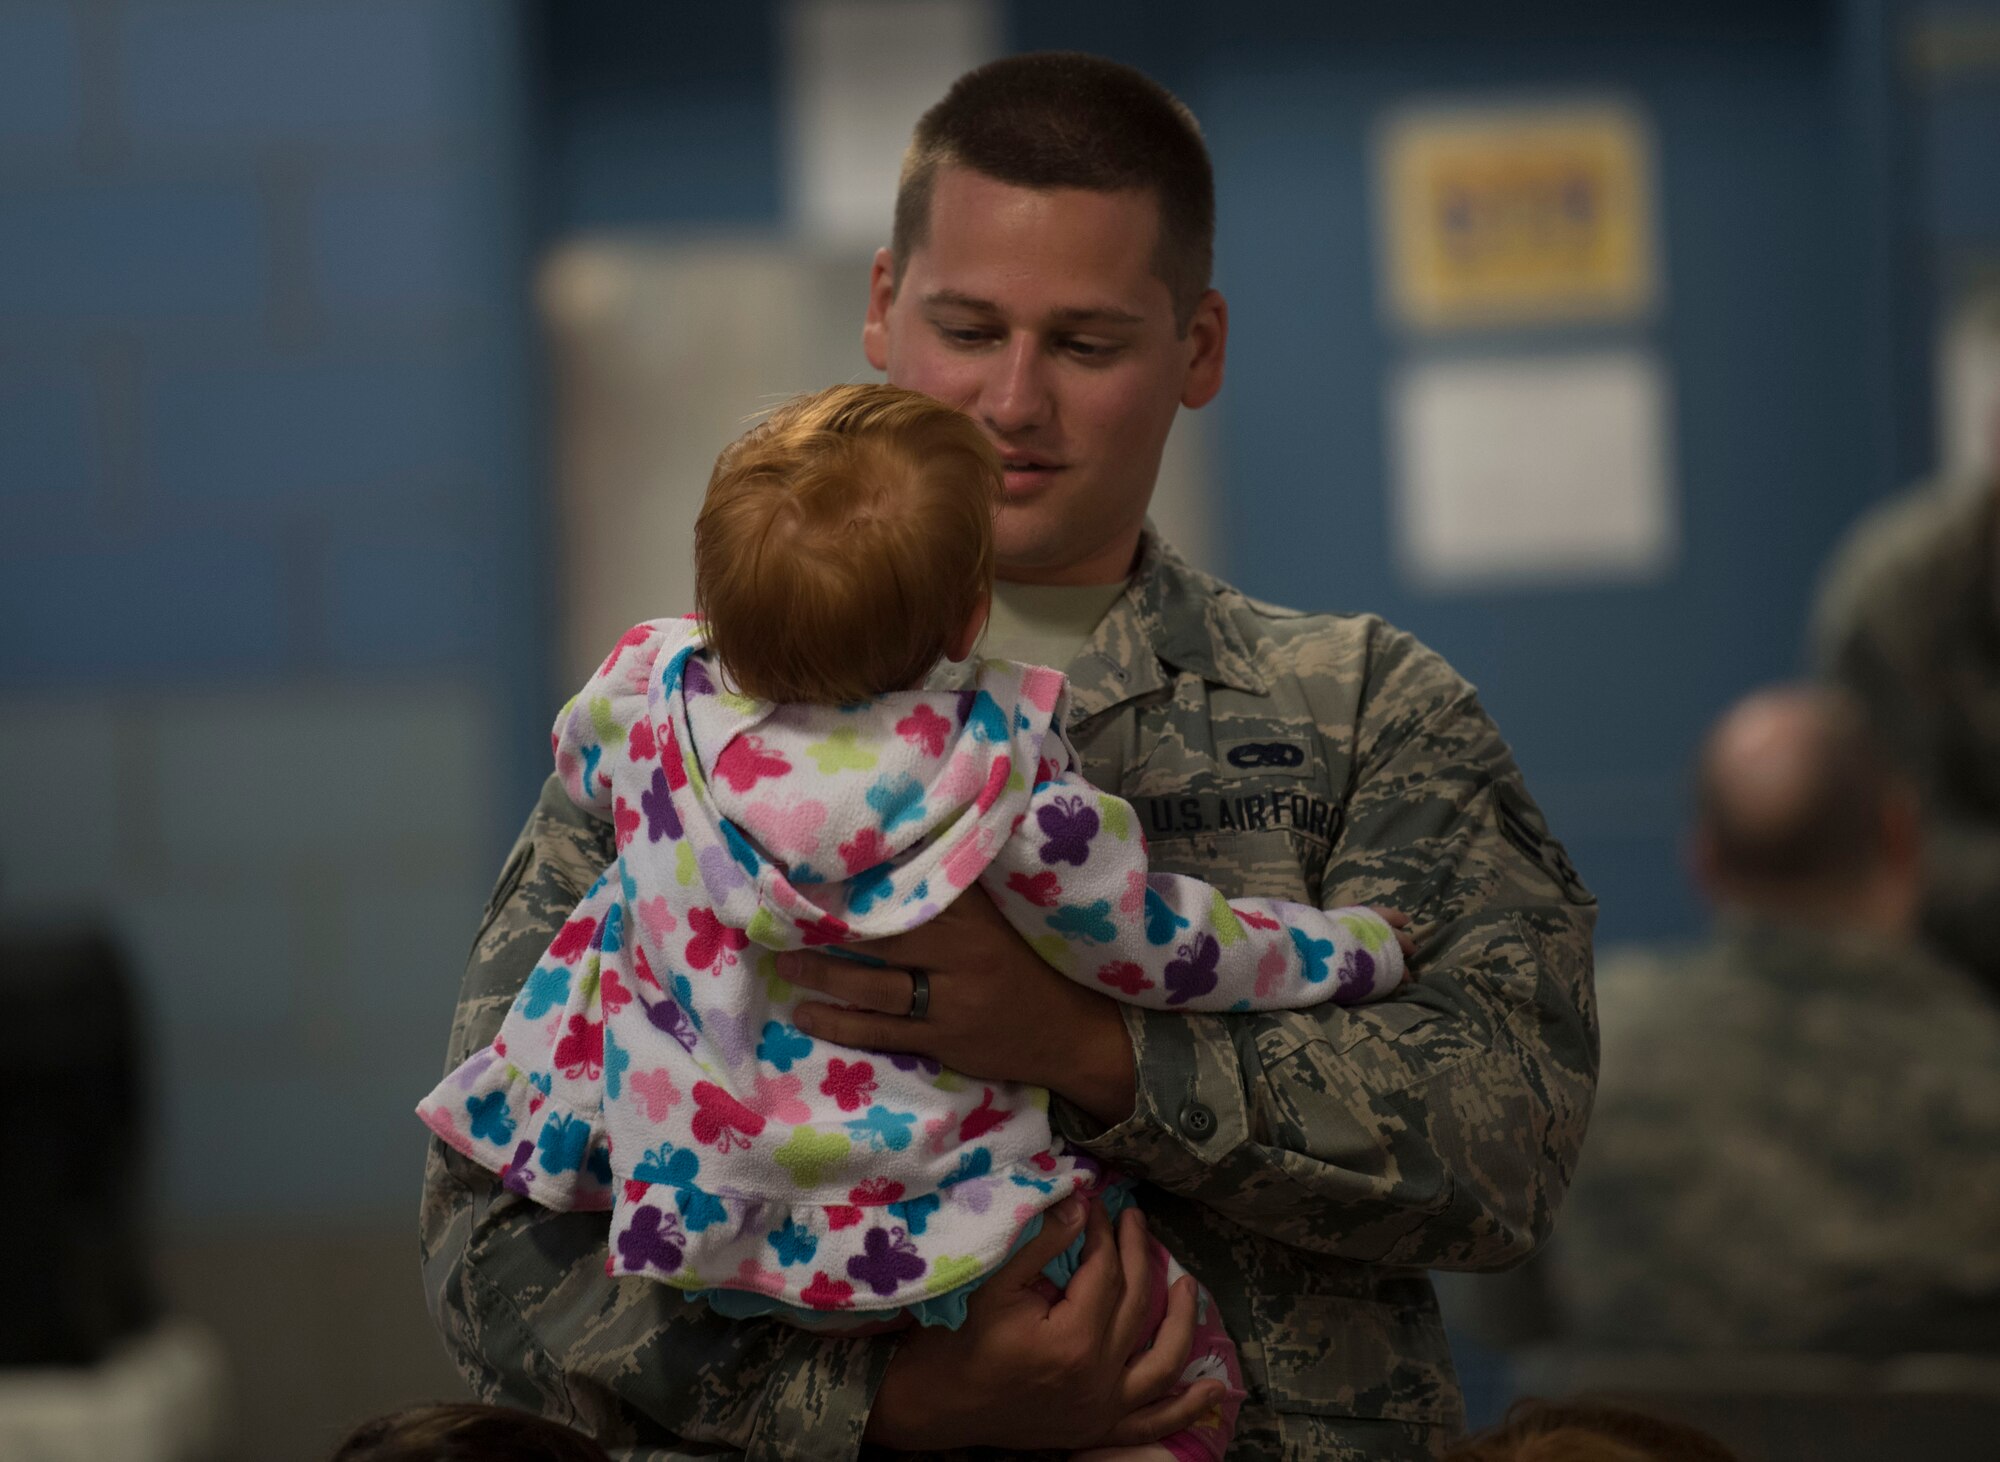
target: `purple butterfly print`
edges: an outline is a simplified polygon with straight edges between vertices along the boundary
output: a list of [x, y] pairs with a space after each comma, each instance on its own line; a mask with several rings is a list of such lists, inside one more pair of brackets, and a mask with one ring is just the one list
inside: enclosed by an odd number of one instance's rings
[[715, 693], [715, 686], [704, 665], [698, 658], [690, 657], [685, 666], [683, 676], [684, 694], [689, 696], [698, 695], [711, 695]]
[[899, 1070], [919, 1072], [924, 1075], [934, 1077], [942, 1071], [941, 1062], [932, 1057], [902, 1053], [875, 1052], [874, 1054], [886, 1057], [889, 1062]]
[[1090, 840], [1097, 834], [1100, 824], [1097, 812], [1086, 804], [1081, 796], [1056, 797], [1036, 811], [1037, 822], [1047, 839], [1040, 848], [1039, 855], [1044, 863], [1066, 862], [1081, 867], [1087, 860]]
[[1216, 936], [1203, 932], [1191, 943], [1177, 946], [1177, 958], [1168, 962], [1164, 971], [1164, 981], [1170, 992], [1167, 1005], [1178, 1005], [1208, 993], [1216, 987], [1220, 946]]
[[1350, 1003], [1368, 993], [1376, 978], [1376, 961], [1374, 956], [1364, 949], [1354, 948], [1344, 957], [1338, 974], [1333, 999], [1341, 1003]]
[[672, 802], [671, 792], [665, 771], [656, 765], [653, 772], [650, 787], [641, 797], [641, 806], [646, 815], [648, 842], [658, 842], [663, 836], [678, 840], [683, 836], [683, 828]]
[[750, 1054], [755, 1033], [751, 1016], [734, 1016], [716, 1010], [705, 1015], [703, 1032], [722, 1056], [726, 1064], [732, 1067], [740, 1065]]
[[534, 1178], [529, 1161], [535, 1151], [535, 1143], [532, 1139], [520, 1142], [501, 1174], [503, 1187], [524, 1196], [529, 1196], [529, 1186]]
[[849, 1257], [846, 1269], [850, 1277], [866, 1283], [878, 1295], [885, 1296], [895, 1293], [903, 1284], [921, 1277], [928, 1267], [902, 1227], [885, 1228], [878, 1226], [870, 1229], [864, 1241], [865, 1255]]
[[699, 865], [703, 880], [712, 898], [719, 902], [734, 889], [748, 885], [749, 881], [741, 866], [725, 846], [711, 845], [703, 850], [699, 857]]
[[626, 1271], [637, 1272], [650, 1267], [670, 1273], [679, 1269], [682, 1263], [684, 1236], [677, 1217], [649, 1205], [638, 1208], [616, 1242]]
[[675, 1040], [690, 1054], [694, 1051], [697, 1039], [695, 1028], [678, 1002], [669, 997], [656, 1002], [648, 1001], [642, 993], [636, 995], [651, 1026]]

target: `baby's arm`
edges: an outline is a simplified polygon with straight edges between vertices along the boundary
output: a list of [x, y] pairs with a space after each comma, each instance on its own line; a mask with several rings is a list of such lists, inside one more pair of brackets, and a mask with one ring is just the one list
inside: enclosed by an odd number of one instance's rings
[[1126, 801], [1096, 789], [1072, 771], [1037, 786], [1029, 814], [980, 879], [995, 903], [1040, 956], [1071, 979], [1133, 1005], [1193, 1011], [1294, 1008], [1332, 1000], [1349, 1005], [1387, 995], [1403, 982], [1406, 966], [1396, 930], [1374, 909], [1354, 907], [1329, 910], [1269, 899], [1230, 899], [1201, 880], [1150, 871], [1136, 813]]
[[[614, 821], [617, 799], [611, 774], [617, 762], [648, 760], [659, 754], [649, 716], [649, 690], [654, 674], [665, 667], [662, 657], [688, 639], [683, 620], [645, 621], [627, 631], [580, 692], [559, 711], [551, 736], [557, 775], [573, 802], [605, 821]], [[636, 819], [639, 808], [623, 809]]]

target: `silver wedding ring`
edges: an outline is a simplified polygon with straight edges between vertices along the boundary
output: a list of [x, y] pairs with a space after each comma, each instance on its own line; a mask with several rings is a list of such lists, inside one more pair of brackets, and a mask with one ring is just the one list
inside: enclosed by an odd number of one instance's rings
[[909, 970], [912, 982], [910, 1005], [905, 1015], [911, 1019], [921, 1020], [926, 1017], [930, 1001], [930, 982], [927, 974], [920, 970]]

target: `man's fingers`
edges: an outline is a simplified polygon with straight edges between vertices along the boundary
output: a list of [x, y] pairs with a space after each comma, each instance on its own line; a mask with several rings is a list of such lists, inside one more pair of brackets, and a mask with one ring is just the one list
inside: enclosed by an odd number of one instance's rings
[[1123, 1291], [1123, 1279], [1109, 1219], [1101, 1202], [1092, 1198], [1087, 1205], [1084, 1248], [1078, 1266], [1065, 1291], [1065, 1306], [1074, 1305], [1079, 1319], [1095, 1335], [1105, 1334]]
[[1139, 1446], [1158, 1441], [1187, 1427], [1223, 1398], [1225, 1389], [1221, 1382], [1209, 1379], [1197, 1383], [1184, 1393], [1168, 1397], [1130, 1413], [1096, 1446]]
[[833, 957], [793, 952], [778, 955], [779, 977], [801, 988], [824, 994], [850, 1007], [901, 1017], [909, 1010], [914, 986], [911, 974], [906, 969], [873, 967]]
[[1113, 1355], [1128, 1357], [1137, 1349], [1144, 1336], [1151, 1301], [1153, 1256], [1151, 1240], [1139, 1210], [1133, 1208], [1120, 1215], [1116, 1232], [1119, 1268], [1123, 1279], [1123, 1291], [1107, 1339], [1107, 1345]]
[[[1044, 1212], [1041, 1230], [1014, 1254], [982, 1285], [979, 1292], [991, 1289], [998, 1291], [1034, 1289], [1044, 1267], [1071, 1244], [1085, 1223], [1086, 1200], [1074, 1194]], [[971, 1302], [977, 1303], [977, 1291]]]
[[904, 933], [854, 944], [852, 948], [894, 965], [927, 969], [954, 968], [966, 959], [968, 948], [979, 939], [983, 931], [996, 929], [1012, 937], [1011, 929], [983, 889], [974, 884], [935, 917]]
[[1192, 1346], [1194, 1312], [1196, 1305], [1196, 1283], [1191, 1276], [1184, 1276], [1170, 1289], [1166, 1313], [1150, 1347], [1131, 1362], [1123, 1378], [1122, 1397], [1127, 1405], [1135, 1407], [1154, 1401], [1169, 1389], [1184, 1369]]
[[809, 1001], [798, 1006], [794, 1017], [800, 1030], [810, 1036], [864, 1051], [932, 1055], [933, 1028], [928, 1023]]

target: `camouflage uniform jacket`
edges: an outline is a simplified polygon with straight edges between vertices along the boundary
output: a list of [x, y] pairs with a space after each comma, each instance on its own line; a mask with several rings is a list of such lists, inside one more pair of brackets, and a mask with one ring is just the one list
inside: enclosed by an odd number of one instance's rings
[[1775, 1348], [1879, 1352], [2000, 1347], [2000, 1008], [1971, 977], [1906, 940], [1777, 924], [1739, 916], [1701, 949], [1608, 955], [1599, 978], [1605, 1064], [1587, 1154], [1545, 1263], [1569, 1343], [1586, 1349]]
[[1828, 575], [1817, 609], [1818, 656], [1823, 670], [1859, 696], [1920, 788], [1926, 807], [1926, 931], [1952, 956], [2000, 989], [2000, 484], [1923, 489], [1893, 501], [1856, 526]]
[[[1133, 1114], [1107, 1131], [1058, 1101], [1055, 1116], [1066, 1135], [1146, 1181], [1140, 1193], [1156, 1233], [1216, 1293], [1250, 1387], [1231, 1456], [1252, 1459], [1431, 1458], [1462, 1428], [1462, 1407], [1426, 1267], [1491, 1268], [1519, 1261], [1546, 1234], [1578, 1152], [1596, 1069], [1590, 940], [1595, 908], [1528, 796], [1506, 745], [1469, 688], [1431, 651], [1372, 617], [1307, 616], [1259, 604], [1193, 569], [1149, 537], [1138, 572], [1071, 666], [1074, 738], [1089, 777], [1140, 811], [1156, 868], [1207, 879], [1233, 894], [1332, 904], [1375, 902], [1410, 911], [1420, 936], [1416, 983], [1379, 1005], [1194, 1016], [1123, 1007], [1140, 1083]], [[738, 1450], [761, 1459], [853, 1456], [895, 1339], [825, 1340], [775, 1321], [731, 1323], [657, 1285], [608, 1281], [602, 1216], [544, 1211], [433, 1141], [421, 1218], [427, 1299], [449, 1347], [480, 1394], [572, 1420], [635, 1459]], [[448, 1065], [489, 1042], [534, 962], [613, 848], [551, 781], [507, 865], [474, 948], [453, 1027]]]

